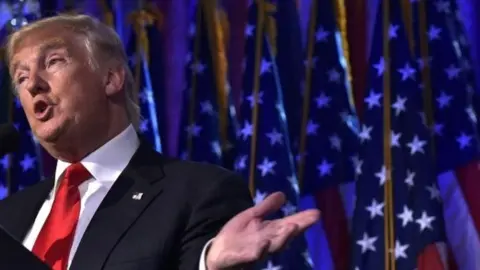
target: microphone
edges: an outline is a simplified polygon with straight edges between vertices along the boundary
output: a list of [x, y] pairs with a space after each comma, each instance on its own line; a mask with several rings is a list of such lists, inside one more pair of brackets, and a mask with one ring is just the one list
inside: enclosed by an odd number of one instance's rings
[[15, 152], [19, 148], [20, 142], [20, 135], [17, 129], [11, 124], [3, 124], [1, 125], [0, 126], [0, 157], [1, 157], [7, 154]]

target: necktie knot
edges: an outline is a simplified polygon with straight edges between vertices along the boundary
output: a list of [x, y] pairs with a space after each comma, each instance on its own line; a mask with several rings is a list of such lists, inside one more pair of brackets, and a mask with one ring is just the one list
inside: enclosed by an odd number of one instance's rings
[[85, 167], [80, 163], [74, 163], [67, 168], [65, 174], [63, 181], [65, 181], [64, 185], [68, 187], [77, 187], [85, 181], [89, 179], [91, 175]]

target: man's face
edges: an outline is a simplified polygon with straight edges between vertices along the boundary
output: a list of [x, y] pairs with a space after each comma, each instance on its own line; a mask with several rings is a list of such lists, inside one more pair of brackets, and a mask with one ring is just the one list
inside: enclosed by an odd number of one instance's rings
[[16, 86], [20, 100], [32, 130], [40, 142], [53, 143], [63, 139], [68, 140], [68, 134], [79, 133], [84, 134], [86, 129], [93, 128], [90, 124], [92, 118], [101, 117], [102, 105], [106, 98], [103, 89], [102, 76], [91, 69], [88, 64], [88, 55], [81, 39], [70, 32], [59, 27], [53, 27], [48, 29], [37, 31], [28, 35], [17, 47], [11, 60], [12, 78]]

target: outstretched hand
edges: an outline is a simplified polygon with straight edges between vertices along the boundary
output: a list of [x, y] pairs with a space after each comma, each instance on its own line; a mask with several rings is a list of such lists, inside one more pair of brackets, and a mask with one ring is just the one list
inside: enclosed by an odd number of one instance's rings
[[237, 269], [248, 265], [265, 257], [267, 255], [279, 251], [288, 244], [291, 240], [304, 231], [319, 219], [319, 211], [315, 209], [303, 211], [284, 218], [273, 220], [264, 220], [266, 216], [279, 210], [285, 202], [285, 195], [280, 192], [276, 192], [267, 197], [264, 201], [240, 213], [234, 217], [226, 224], [215, 238], [207, 254], [206, 261], [208, 270], [216, 270]]

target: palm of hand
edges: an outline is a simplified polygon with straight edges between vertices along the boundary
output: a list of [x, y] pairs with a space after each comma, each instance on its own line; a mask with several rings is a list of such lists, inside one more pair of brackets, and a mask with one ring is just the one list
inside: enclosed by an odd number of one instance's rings
[[274, 193], [266, 198], [263, 202], [255, 206], [244, 211], [233, 218], [226, 224], [215, 238], [207, 255], [207, 266], [209, 270], [228, 269], [236, 269], [241, 268], [261, 259], [269, 254], [280, 250], [293, 238], [306, 229], [319, 219], [319, 214], [318, 210], [308, 210], [280, 219], [270, 221], [264, 219], [265, 216], [278, 210], [285, 202], [285, 196], [281, 193]]

